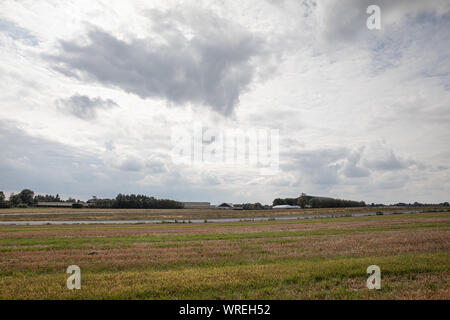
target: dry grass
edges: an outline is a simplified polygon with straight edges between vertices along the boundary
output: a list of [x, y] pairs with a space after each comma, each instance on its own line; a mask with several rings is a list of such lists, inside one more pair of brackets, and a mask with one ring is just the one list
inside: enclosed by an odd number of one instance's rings
[[[337, 218], [329, 219], [303, 220], [260, 222], [247, 222], [231, 223], [191, 224], [187, 225], [179, 224], [164, 224], [124, 225], [102, 225], [56, 226], [28, 226], [24, 227], [10, 226], [2, 226], [0, 229], [1, 238], [5, 239], [10, 238], [18, 238], [61, 237], [100, 237], [137, 235], [141, 236], [150, 235], [173, 235], [196, 234], [225, 234], [290, 231], [303, 230], [338, 230], [377, 227], [412, 225], [408, 218], [414, 215], [402, 216], [396, 215], [382, 217]], [[447, 216], [437, 215], [415, 215], [414, 218], [414, 223], [444, 223], [449, 221]]]
[[[0, 299], [118, 299], [217, 299], [331, 299], [449, 299], [450, 251], [450, 213], [445, 213], [421, 214], [312, 220], [201, 224], [69, 226], [0, 227]], [[80, 265], [82, 272], [82, 290], [74, 292], [65, 288], [65, 269], [72, 264]], [[366, 267], [372, 264], [380, 265], [382, 272], [382, 290], [376, 292], [365, 289]], [[69, 247], [51, 247], [56, 241]], [[87, 254], [92, 250], [98, 251], [93, 255]]]
[[62, 270], [69, 265], [77, 264], [91, 270], [121, 270], [140, 269], [149, 267], [162, 269], [175, 268], [181, 264], [185, 265], [238, 264], [253, 264], [270, 261], [275, 262], [281, 260], [338, 257], [352, 257], [373, 256], [385, 254], [390, 255], [418, 253], [438, 253], [444, 248], [447, 252], [450, 248], [450, 230], [420, 230], [415, 233], [404, 231], [383, 232], [383, 237], [376, 233], [366, 233], [355, 235], [335, 235], [325, 238], [321, 236], [315, 236], [303, 238], [287, 238], [282, 240], [252, 239], [244, 241], [216, 241], [188, 242], [180, 244], [168, 242], [162, 245], [153, 243], [138, 243], [129, 248], [97, 248], [98, 254], [94, 255], [87, 255], [92, 249], [79, 249], [47, 250], [43, 247], [36, 251], [14, 251], [1, 253], [0, 270], [43, 272]]
[[0, 221], [28, 221], [51, 220], [152, 220], [167, 220], [182, 219], [186, 220], [193, 219], [238, 218], [267, 217], [308, 215], [337, 215], [364, 212], [391, 211], [401, 212], [417, 210], [424, 211], [433, 211], [448, 210], [448, 208], [442, 207], [400, 207], [374, 208], [365, 207], [361, 208], [300, 209], [284, 210], [229, 210], [207, 209], [100, 209], [84, 208], [80, 209], [62, 208], [24, 208], [0, 209]]
[[[361, 298], [381, 298], [402, 299], [406, 298], [441, 299], [448, 299], [449, 290], [448, 281], [448, 264], [443, 266], [442, 262], [450, 255], [409, 255], [382, 257], [333, 259], [322, 261], [295, 261], [271, 263], [258, 265], [244, 265], [203, 268], [188, 267], [180, 270], [152, 270], [112, 272], [83, 272], [82, 290], [73, 292], [65, 288], [66, 275], [60, 273], [35, 275], [32, 280], [26, 277], [3, 277], [0, 281], [1, 288], [0, 297], [4, 299], [12, 298], [41, 299], [105, 298], [112, 299], [172, 299], [187, 298], [196, 299], [200, 298], [219, 299], [259, 299], [340, 298], [344, 299]], [[365, 269], [374, 262], [382, 267], [382, 290], [371, 292], [363, 288], [366, 278]]]

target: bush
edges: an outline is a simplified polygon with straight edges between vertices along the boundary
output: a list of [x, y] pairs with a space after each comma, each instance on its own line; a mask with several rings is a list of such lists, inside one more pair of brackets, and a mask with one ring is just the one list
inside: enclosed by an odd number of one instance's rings
[[81, 208], [84, 206], [80, 203], [72, 203], [72, 208], [76, 209]]
[[0, 202], [0, 209], [3, 208], [10, 208], [10, 205], [8, 201], [3, 201], [5, 202]]

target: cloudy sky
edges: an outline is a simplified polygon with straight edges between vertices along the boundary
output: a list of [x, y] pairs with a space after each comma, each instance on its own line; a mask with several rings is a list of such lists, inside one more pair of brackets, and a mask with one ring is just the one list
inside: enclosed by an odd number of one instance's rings
[[[450, 200], [450, 2], [414, 0], [380, 1], [350, 0], [306, 1], [121, 1], [1, 0], [0, 8], [0, 190], [11, 192], [27, 187], [37, 192], [88, 199], [92, 196], [111, 197], [119, 193], [139, 193], [184, 201], [272, 202], [275, 197], [294, 197], [302, 193], [376, 202], [441, 202]], [[279, 130], [279, 171], [275, 174], [262, 176], [256, 168], [248, 165], [177, 163], [172, 158], [174, 130], [190, 130], [194, 123], [221, 133], [231, 129], [254, 130]], [[368, 30], [366, 8], [372, 4], [380, 5], [382, 30]]]

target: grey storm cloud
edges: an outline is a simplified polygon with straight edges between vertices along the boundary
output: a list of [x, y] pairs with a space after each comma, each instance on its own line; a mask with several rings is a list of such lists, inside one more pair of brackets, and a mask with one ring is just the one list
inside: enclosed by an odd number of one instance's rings
[[396, 155], [394, 151], [379, 143], [374, 143], [367, 147], [363, 147], [358, 150], [353, 150], [341, 147], [312, 150], [295, 151], [290, 154], [281, 154], [285, 159], [281, 165], [281, 169], [285, 172], [294, 172], [302, 179], [317, 185], [326, 186], [330, 186], [338, 184], [345, 178], [355, 179], [360, 178], [369, 178], [373, 180], [375, 176], [385, 173], [391, 174], [409, 168], [414, 167], [419, 170], [426, 170], [425, 166], [419, 162], [409, 159], [404, 159]]
[[286, 162], [281, 164], [281, 170], [288, 172], [298, 172], [299, 177], [304, 178], [314, 184], [321, 185], [333, 185], [338, 183], [339, 179], [339, 171], [342, 166], [339, 162], [345, 159], [349, 156], [349, 150], [345, 148], [336, 148], [332, 149], [308, 150], [294, 152]]
[[399, 170], [407, 168], [411, 163], [405, 160], [401, 160], [395, 155], [393, 151], [389, 151], [383, 158], [370, 158], [366, 159], [365, 163], [367, 167], [375, 170], [388, 171]]
[[144, 160], [133, 156], [128, 156], [122, 161], [117, 165], [117, 168], [123, 171], [134, 172], [139, 172], [146, 171], [155, 174], [165, 173], [167, 171], [165, 167], [162, 159], [148, 159]]
[[92, 177], [95, 170], [93, 168], [101, 165], [101, 161], [81, 151], [53, 141], [37, 137], [30, 136], [24, 131], [7, 121], [0, 120], [0, 143], [2, 146], [2, 155], [0, 158], [0, 189], [5, 189], [20, 190], [26, 187], [32, 188], [37, 191], [48, 192], [58, 191], [65, 194], [69, 189], [76, 194], [77, 184], [88, 185], [93, 181]]
[[343, 173], [346, 177], [351, 178], [359, 178], [366, 177], [370, 175], [370, 171], [366, 168], [362, 167], [359, 163], [361, 158], [361, 154], [358, 152], [354, 152], [347, 157], [343, 170]]
[[138, 172], [142, 170], [144, 167], [143, 163], [139, 159], [130, 157], [126, 159], [120, 164], [119, 169], [126, 171], [134, 172]]
[[169, 17], [168, 22], [159, 14], [158, 23], [162, 20], [158, 36], [163, 37], [163, 42], [150, 38], [125, 41], [99, 29], [91, 30], [87, 35], [88, 43], [83, 45], [61, 40], [59, 55], [47, 56], [54, 64], [54, 68], [65, 75], [85, 80], [92, 80], [108, 86], [118, 87], [127, 92], [136, 94], [142, 98], [161, 98], [175, 104], [191, 103], [209, 106], [216, 111], [224, 115], [229, 115], [238, 103], [240, 94], [248, 87], [254, 77], [256, 66], [252, 61], [253, 56], [262, 55], [263, 41], [245, 29], [224, 23], [215, 25], [197, 26], [197, 30], [192, 38], [184, 35], [182, 31], [172, 26]]
[[[118, 192], [133, 193], [147, 193], [152, 192], [156, 195], [160, 192], [158, 188], [165, 188], [169, 189], [173, 186], [158, 185], [154, 187], [136, 185], [136, 179], [144, 175], [141, 171], [145, 169], [138, 158], [129, 157], [117, 167], [109, 168], [99, 155], [87, 152], [81, 148], [73, 147], [43, 138], [30, 135], [18, 127], [15, 122], [0, 120], [0, 145], [2, 145], [2, 155], [0, 159], [0, 191], [19, 191], [25, 188], [30, 188], [36, 192], [51, 193], [59, 193], [66, 196], [75, 196], [87, 199], [93, 195], [115, 196]], [[146, 172], [160, 173], [165, 171], [162, 161], [158, 159], [142, 160], [145, 165]], [[190, 185], [185, 187], [190, 190]]]
[[167, 181], [160, 182], [149, 185], [143, 185], [136, 182], [147, 173], [158, 174], [167, 173], [162, 159], [158, 158], [145, 159], [129, 156], [117, 166], [109, 167], [99, 155], [90, 153], [80, 148], [73, 147], [40, 137], [36, 137], [19, 128], [17, 123], [0, 119], [0, 144], [2, 148], [2, 153], [0, 159], [0, 191], [19, 191], [25, 188], [30, 188], [36, 192], [58, 194], [66, 198], [70, 196], [86, 200], [95, 195], [101, 197], [113, 197], [119, 193], [138, 193], [179, 200], [197, 199], [198, 200], [209, 199], [217, 201], [231, 197], [231, 192], [226, 190], [219, 193], [210, 187], [216, 184], [212, 181], [207, 181], [202, 185], [193, 184], [189, 177], [183, 175], [176, 171], [169, 173], [164, 176]]
[[94, 119], [97, 115], [97, 111], [102, 109], [105, 110], [113, 108], [119, 106], [113, 100], [109, 99], [103, 99], [99, 97], [90, 98], [89, 96], [76, 94], [66, 99], [60, 99], [56, 102], [60, 110], [67, 112], [79, 118], [86, 120]]

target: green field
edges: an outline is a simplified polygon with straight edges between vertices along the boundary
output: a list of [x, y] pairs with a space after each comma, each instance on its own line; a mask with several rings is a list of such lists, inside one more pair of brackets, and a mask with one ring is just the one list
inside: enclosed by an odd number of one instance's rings
[[[0, 299], [368, 299], [450, 299], [450, 212], [429, 212], [427, 213], [280, 221], [188, 224], [164, 224], [0, 226]], [[77, 265], [81, 268], [82, 280], [81, 290], [67, 290], [65, 269], [70, 265]], [[381, 268], [382, 290], [367, 290], [366, 285], [368, 265], [377, 265]]]

